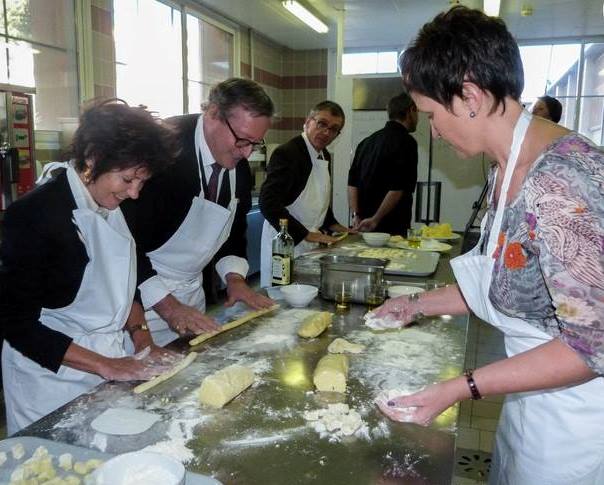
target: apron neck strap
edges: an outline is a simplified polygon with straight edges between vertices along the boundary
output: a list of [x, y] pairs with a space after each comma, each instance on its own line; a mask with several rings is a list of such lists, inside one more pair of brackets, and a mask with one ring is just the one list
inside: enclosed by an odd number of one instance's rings
[[506, 166], [493, 223], [490, 232], [486, 255], [491, 255], [495, 250], [501, 228], [503, 216], [507, 200], [507, 196], [512, 176], [514, 172], [525, 135], [530, 124], [532, 117], [526, 110], [522, 110], [514, 128], [512, 144]]

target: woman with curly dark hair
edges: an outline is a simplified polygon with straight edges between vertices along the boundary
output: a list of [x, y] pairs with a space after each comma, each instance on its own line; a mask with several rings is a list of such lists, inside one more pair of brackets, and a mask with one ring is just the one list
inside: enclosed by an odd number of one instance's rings
[[[154, 345], [144, 322], [142, 307], [133, 303], [136, 280], [135, 244], [119, 207], [124, 199], [137, 198], [145, 182], [173, 159], [172, 133], [144, 109], [130, 107], [117, 100], [95, 104], [83, 113], [71, 149], [71, 161], [63, 164], [61, 169], [55, 170], [51, 180], [48, 169], [40, 179], [41, 185], [12, 204], [6, 211], [0, 253], [0, 326], [4, 340], [2, 355], [3, 386], [6, 405], [8, 434], [14, 433], [105, 380], [145, 380], [165, 370], [167, 353]], [[138, 357], [128, 356], [124, 346], [125, 332], [129, 333]]]
[[481, 228], [481, 239], [473, 250], [450, 261], [458, 284], [411, 297], [394, 298], [375, 312], [377, 318], [396, 326], [405, 325], [420, 315], [462, 314], [471, 311], [503, 332], [508, 357], [457, 377], [428, 386], [420, 392], [380, 404], [383, 412], [393, 419], [427, 425], [443, 411], [460, 400], [507, 394], [497, 432], [489, 483], [516, 485], [598, 485], [604, 483], [604, 218], [604, 152], [587, 139], [563, 127], [527, 113], [520, 102], [524, 79], [519, 49], [503, 21], [464, 7], [455, 7], [422, 27], [414, 43], [404, 52], [400, 64], [403, 80], [419, 111], [427, 113], [434, 137], [442, 137], [464, 158], [484, 153], [495, 162], [489, 178], [490, 188], [488, 210]]

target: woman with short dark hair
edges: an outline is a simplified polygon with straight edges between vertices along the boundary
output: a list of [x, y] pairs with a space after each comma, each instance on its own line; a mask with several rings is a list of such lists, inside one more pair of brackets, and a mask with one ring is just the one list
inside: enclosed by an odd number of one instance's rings
[[557, 123], [560, 121], [562, 113], [562, 105], [559, 100], [553, 97], [545, 95], [538, 98], [534, 105], [532, 109], [532, 114], [535, 116], [539, 116]]
[[523, 88], [523, 73], [518, 46], [502, 21], [464, 7], [455, 7], [426, 24], [401, 59], [402, 80], [420, 111], [428, 115], [434, 137], [442, 137], [464, 158], [484, 153], [496, 162], [490, 175], [489, 205], [478, 244], [473, 250], [450, 261], [458, 284], [410, 297], [393, 298], [374, 313], [382, 325], [403, 326], [422, 315], [461, 314], [471, 311], [504, 332], [508, 358], [430, 386], [417, 393], [398, 397], [379, 406], [391, 419], [428, 425], [435, 417], [460, 400], [507, 394], [498, 428], [489, 483], [517, 485], [595, 485], [604, 483], [604, 222], [604, 153], [586, 138], [525, 111], [519, 99]]
[[[123, 200], [137, 197], [145, 182], [155, 173], [163, 169], [173, 157], [172, 134], [145, 110], [113, 101], [95, 104], [83, 113], [73, 141], [71, 162], [51, 165], [64, 167], [50, 180], [48, 169], [41, 178], [42, 185], [14, 202], [6, 211], [0, 253], [2, 264], [0, 271], [0, 324], [4, 341], [2, 353], [2, 373], [9, 435], [16, 432], [107, 379], [123, 381], [148, 379], [164, 370], [168, 354], [154, 345], [146, 328], [140, 304], [133, 304], [136, 281], [135, 245], [119, 207]], [[136, 357], [126, 356], [124, 344], [127, 330], [137, 352], [150, 348]]]

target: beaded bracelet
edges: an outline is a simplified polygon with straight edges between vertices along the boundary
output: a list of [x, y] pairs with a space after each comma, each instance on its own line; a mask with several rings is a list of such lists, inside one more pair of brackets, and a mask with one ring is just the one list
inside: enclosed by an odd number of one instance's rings
[[466, 369], [464, 372], [464, 376], [466, 377], [467, 383], [471, 393], [471, 400], [481, 400], [482, 397], [475, 382], [473, 378], [473, 369]]

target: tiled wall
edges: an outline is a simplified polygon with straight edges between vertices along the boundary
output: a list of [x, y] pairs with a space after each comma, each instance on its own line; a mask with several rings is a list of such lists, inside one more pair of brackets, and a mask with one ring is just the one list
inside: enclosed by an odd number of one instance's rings
[[241, 76], [251, 77], [250, 52], [253, 57], [253, 78], [263, 86], [274, 101], [276, 108], [276, 116], [272, 127], [267, 136], [268, 143], [282, 143], [301, 132], [304, 121], [311, 107], [326, 98], [327, 88], [327, 50], [296, 51], [277, 45], [257, 34], [247, 32], [242, 35]]
[[115, 51], [113, 37], [112, 7], [113, 3], [112, 0], [92, 0], [91, 9], [92, 35], [93, 57], [94, 85], [95, 97], [111, 97], [115, 96], [115, 87], [116, 83], [115, 74]]

